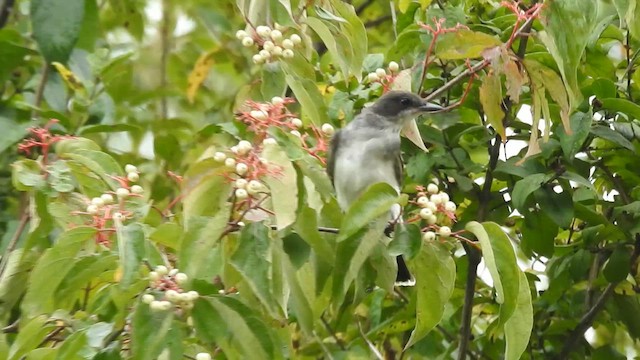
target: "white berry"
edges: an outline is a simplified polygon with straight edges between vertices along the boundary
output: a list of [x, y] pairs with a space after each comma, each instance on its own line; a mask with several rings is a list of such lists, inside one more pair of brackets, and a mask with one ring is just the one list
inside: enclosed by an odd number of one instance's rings
[[249, 195], [247, 191], [248, 190], [242, 189], [236, 189], [235, 191], [235, 195], [237, 199], [241, 200], [246, 199]]
[[432, 183], [430, 183], [427, 187], [427, 191], [431, 194], [435, 194], [439, 192], [439, 189], [437, 185]]
[[259, 55], [261, 55], [264, 59], [268, 59], [271, 58], [271, 52], [263, 49], [259, 51]]
[[271, 29], [267, 26], [259, 26], [256, 28], [256, 32], [262, 37], [266, 37], [270, 35]]
[[137, 182], [139, 179], [139, 174], [136, 172], [129, 172], [127, 175], [127, 179], [132, 182]]
[[227, 157], [225, 153], [223, 152], [216, 152], [213, 157], [213, 159], [217, 162], [223, 162]]
[[282, 51], [282, 57], [286, 59], [290, 59], [294, 57], [294, 52], [290, 49], [286, 49]]
[[441, 226], [438, 232], [438, 233], [441, 237], [448, 238], [451, 234], [451, 230], [450, 228], [446, 226]]
[[378, 77], [381, 78], [385, 77], [386, 75], [386, 71], [382, 68], [377, 68], [375, 72]]
[[425, 207], [433, 211], [434, 212], [436, 212], [438, 209], [436, 204], [430, 201], [428, 201]]
[[424, 196], [420, 196], [417, 200], [417, 202], [418, 206], [422, 207], [426, 207], [429, 202], [429, 200], [428, 198]]
[[119, 199], [126, 197], [130, 194], [130, 191], [128, 189], [124, 188], [119, 188], [116, 190], [116, 194]]
[[427, 224], [429, 225], [433, 225], [437, 222], [437, 218], [436, 215], [431, 215], [431, 216], [426, 219], [425, 219]]
[[372, 72], [367, 75], [367, 80], [368, 78], [369, 82], [375, 82], [379, 80], [379, 76], [374, 72]]
[[290, 133], [295, 136], [297, 137], [301, 137], [301, 133], [300, 132], [296, 130], [292, 130]]
[[165, 295], [166, 299], [172, 302], [176, 302], [179, 298], [179, 294], [180, 295], [177, 291], [170, 289], [165, 292]]
[[244, 38], [248, 36], [247, 32], [243, 30], [238, 30], [236, 33], [236, 37], [238, 40], [242, 40]]
[[114, 199], [112, 195], [110, 194], [102, 194], [100, 198], [103, 200], [104, 204], [112, 204], [114, 201]]
[[250, 47], [254, 44], [254, 40], [251, 37], [247, 36], [242, 39], [242, 45], [246, 47]]
[[278, 46], [276, 46], [271, 50], [271, 54], [275, 56], [284, 56], [282, 47]]
[[212, 358], [210, 354], [208, 353], [199, 353], [195, 355], [195, 360], [211, 360]]
[[436, 205], [442, 204], [442, 196], [441, 198], [440, 194], [434, 194], [430, 196], [430, 201]]
[[302, 41], [301, 37], [299, 35], [295, 34], [294, 34], [290, 36], [290, 40], [296, 45], [301, 43]]
[[274, 105], [280, 105], [284, 104], [284, 99], [282, 97], [276, 96], [271, 99], [271, 103]]
[[248, 182], [247, 180], [243, 178], [240, 178], [235, 181], [235, 187], [243, 189], [247, 187]]
[[238, 163], [235, 169], [237, 174], [241, 175], [241, 176], [246, 174], [247, 173], [249, 168], [248, 167], [246, 164], [242, 163]]
[[277, 43], [281, 41], [282, 39], [282, 35], [281, 31], [277, 30], [272, 30], [270, 34], [271, 39]]
[[188, 281], [188, 276], [184, 273], [183, 273], [180, 272], [175, 275], [175, 281], [180, 285], [182, 285]]
[[194, 301], [198, 299], [199, 295], [198, 292], [192, 290], [186, 293], [189, 297], [190, 302], [191, 301]]
[[285, 49], [293, 49], [295, 45], [291, 39], [284, 39], [282, 42], [282, 47]]
[[298, 128], [303, 126], [303, 123], [301, 119], [297, 118], [293, 118], [289, 121], [291, 121], [292, 125]]
[[124, 169], [126, 170], [124, 171], [128, 173], [132, 172], [136, 172], [138, 171], [137, 167], [131, 164], [127, 164]]
[[264, 50], [271, 51], [275, 46], [275, 44], [271, 41], [265, 41], [262, 46]]
[[254, 56], [253, 54], [252, 61], [256, 64], [261, 64], [266, 60], [259, 54], [255, 54]]
[[441, 192], [439, 194], [443, 204], [449, 201], [450, 199], [449, 195], [447, 193]]
[[258, 193], [262, 190], [262, 183], [256, 180], [251, 180], [248, 184], [246, 188], [247, 192], [252, 195], [254, 195]]
[[139, 185], [135, 185], [131, 186], [131, 192], [138, 195], [143, 193], [144, 191], [144, 189]]
[[265, 138], [263, 141], [263, 145], [276, 145], [277, 143], [277, 141], [273, 138]]
[[237, 148], [238, 152], [240, 155], [244, 155], [246, 154], [253, 149], [253, 145], [249, 141], [245, 140], [242, 140], [238, 143]]
[[157, 273], [161, 276], [167, 275], [169, 271], [167, 267], [163, 265], [158, 265], [157, 267], [156, 265], [155, 272]]
[[150, 280], [152, 281], [156, 281], [156, 280], [160, 279], [161, 275], [156, 271], [150, 271], [148, 275]]
[[265, 111], [259, 110], [254, 110], [249, 113], [251, 117], [255, 118], [257, 120], [265, 120], [268, 116], [268, 115]]
[[173, 268], [175, 269], [171, 269], [168, 274], [168, 276], [175, 276], [179, 271], [180, 270]]
[[227, 158], [225, 161], [225, 166], [229, 168], [234, 168], [236, 164], [236, 160], [233, 158]]
[[428, 231], [424, 233], [423, 233], [422, 237], [423, 241], [431, 241], [435, 240], [436, 236], [436, 234], [432, 231]]
[[422, 219], [429, 219], [433, 214], [432, 210], [431, 210], [427, 208], [422, 208], [419, 214]]
[[98, 213], [98, 207], [95, 205], [91, 204], [87, 206], [86, 211], [88, 213], [94, 215]]
[[97, 207], [101, 207], [101, 206], [105, 205], [105, 202], [103, 198], [101, 197], [95, 197], [91, 199], [91, 204], [97, 206]]
[[399, 64], [397, 62], [393, 61], [391, 61], [388, 65], [388, 69], [392, 72], [397, 72], [399, 69]]
[[334, 128], [331, 124], [328, 123], [324, 123], [321, 127], [321, 131], [326, 135], [331, 136], [335, 133], [335, 129]]
[[155, 300], [155, 297], [153, 295], [149, 294], [144, 294], [142, 297], [142, 302], [146, 304], [149, 304]]
[[451, 201], [447, 201], [449, 202], [446, 202], [444, 207], [446, 211], [453, 212], [455, 211], [457, 207], [455, 203]]

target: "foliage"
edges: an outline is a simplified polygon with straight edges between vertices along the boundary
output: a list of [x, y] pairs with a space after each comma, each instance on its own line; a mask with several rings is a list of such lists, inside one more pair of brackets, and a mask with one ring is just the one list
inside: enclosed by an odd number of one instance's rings
[[[635, 0], [560, 0], [504, 2], [481, 0], [402, 0], [395, 2], [323, 0], [148, 1], [116, 0], [0, 1], [0, 163], [0, 232], [3, 254], [0, 263], [0, 358], [43, 359], [371, 358], [575, 359], [634, 356], [640, 347], [639, 188], [640, 78], [637, 71], [640, 37]], [[448, 110], [419, 120], [419, 130], [430, 152], [402, 140], [406, 166], [403, 195], [384, 184], [372, 185], [344, 215], [339, 209], [324, 167], [330, 137], [369, 102], [390, 89], [411, 90]], [[397, 254], [405, 254], [417, 286], [394, 288]], [[380, 219], [398, 202], [404, 207], [404, 222], [396, 224], [392, 240], [383, 235], [387, 223]]]

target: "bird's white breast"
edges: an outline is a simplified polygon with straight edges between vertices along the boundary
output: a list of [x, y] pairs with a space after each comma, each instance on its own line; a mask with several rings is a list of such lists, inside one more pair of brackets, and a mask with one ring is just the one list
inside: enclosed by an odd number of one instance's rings
[[[376, 183], [385, 182], [391, 185], [396, 191], [400, 191], [400, 185], [395, 176], [394, 157], [384, 153], [389, 148], [385, 147], [387, 133], [380, 136], [374, 136], [378, 134], [373, 134], [365, 141], [359, 142], [345, 141], [340, 150], [340, 156], [337, 157], [335, 165], [334, 184], [338, 201], [341, 208], [346, 211], [349, 207], [366, 188]], [[359, 137], [364, 134], [358, 134]]]

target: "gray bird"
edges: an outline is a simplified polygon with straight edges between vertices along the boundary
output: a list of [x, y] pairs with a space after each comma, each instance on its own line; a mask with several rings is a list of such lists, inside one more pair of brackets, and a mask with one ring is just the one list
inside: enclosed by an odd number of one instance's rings
[[[344, 212], [370, 185], [382, 182], [389, 183], [399, 194], [403, 177], [403, 166], [400, 145], [400, 130], [417, 129], [414, 118], [423, 113], [441, 110], [439, 106], [428, 103], [413, 93], [402, 91], [390, 91], [382, 96], [372, 105], [364, 109], [344, 128], [337, 132], [332, 138], [327, 165], [327, 170], [336, 192], [338, 203]], [[412, 285], [414, 281], [402, 257], [397, 257], [398, 269], [396, 285]], [[400, 206], [394, 206], [390, 211], [390, 220], [397, 220], [400, 215]]]

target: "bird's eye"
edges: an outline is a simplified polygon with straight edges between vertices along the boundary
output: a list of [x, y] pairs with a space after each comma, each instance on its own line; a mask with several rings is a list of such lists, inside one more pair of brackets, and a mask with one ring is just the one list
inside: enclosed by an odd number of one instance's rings
[[401, 97], [400, 102], [402, 105], [407, 106], [411, 104], [411, 100], [408, 98], [402, 98]]

